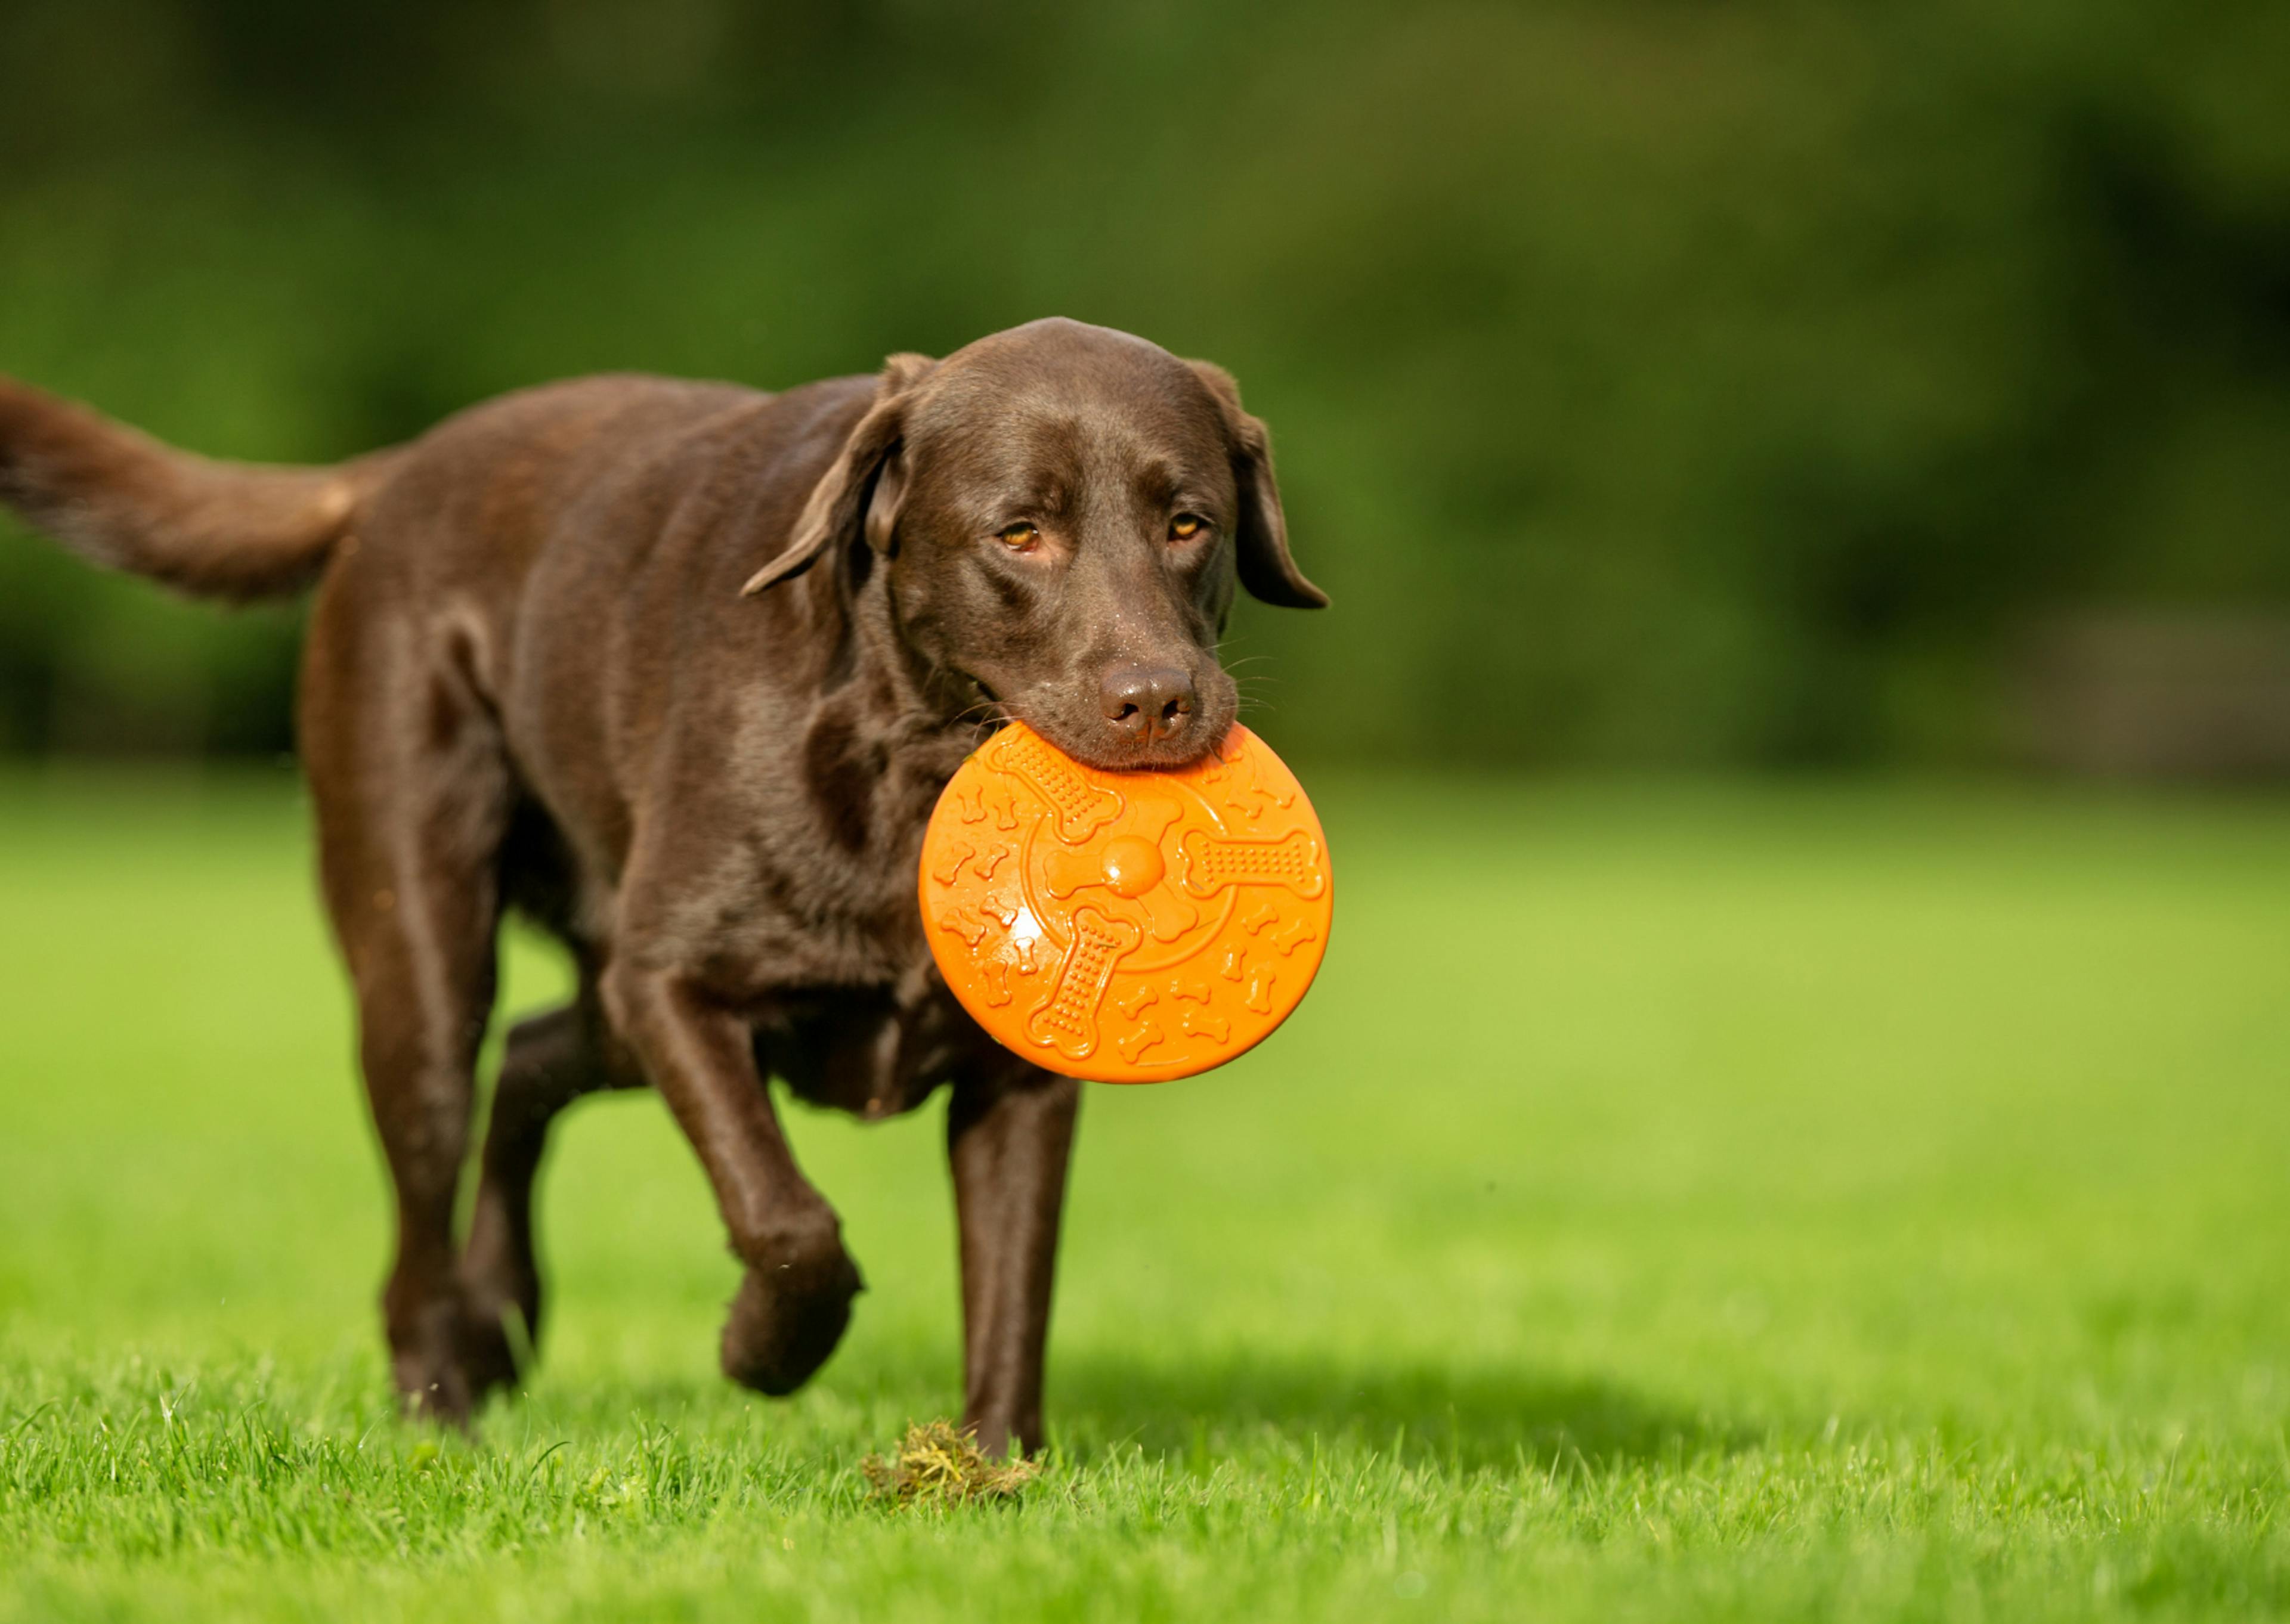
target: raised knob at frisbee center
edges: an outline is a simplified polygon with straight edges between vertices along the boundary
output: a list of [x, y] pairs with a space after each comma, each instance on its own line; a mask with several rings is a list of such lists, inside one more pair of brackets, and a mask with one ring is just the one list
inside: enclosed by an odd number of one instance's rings
[[1120, 836], [1107, 841], [1101, 853], [1101, 870], [1107, 886], [1124, 898], [1137, 898], [1160, 882], [1165, 871], [1165, 863], [1157, 845], [1141, 836]]

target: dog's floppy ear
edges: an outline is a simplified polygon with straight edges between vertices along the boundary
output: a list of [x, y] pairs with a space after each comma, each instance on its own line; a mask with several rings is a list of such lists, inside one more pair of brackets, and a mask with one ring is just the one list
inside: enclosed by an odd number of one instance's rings
[[877, 552], [887, 553], [892, 543], [897, 503], [904, 482], [901, 454], [906, 414], [914, 388], [937, 366], [936, 361], [918, 354], [890, 356], [878, 380], [874, 403], [852, 430], [837, 457], [814, 487], [792, 531], [788, 546], [746, 582], [742, 594], [753, 596], [799, 573], [839, 546], [864, 538]]
[[1302, 575], [1289, 551], [1284, 511], [1273, 468], [1269, 435], [1264, 423], [1244, 410], [1235, 380], [1222, 368], [1201, 360], [1188, 364], [1216, 399], [1226, 422], [1240, 506], [1236, 540], [1237, 572], [1241, 584], [1261, 601], [1284, 607], [1315, 608], [1328, 606], [1328, 596]]

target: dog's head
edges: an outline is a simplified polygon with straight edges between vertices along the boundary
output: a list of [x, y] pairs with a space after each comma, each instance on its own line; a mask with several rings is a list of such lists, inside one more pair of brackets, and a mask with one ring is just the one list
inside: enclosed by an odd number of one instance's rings
[[786, 549], [748, 584], [757, 593], [828, 556], [886, 562], [892, 607], [909, 645], [1077, 758], [1106, 768], [1181, 765], [1209, 749], [1235, 718], [1237, 690], [1214, 652], [1237, 582], [1269, 604], [1317, 608], [1328, 601], [1293, 563], [1264, 425], [1245, 412], [1229, 375], [1115, 331], [1052, 318], [993, 335], [938, 363], [915, 355], [891, 358], [873, 403], [812, 495]]

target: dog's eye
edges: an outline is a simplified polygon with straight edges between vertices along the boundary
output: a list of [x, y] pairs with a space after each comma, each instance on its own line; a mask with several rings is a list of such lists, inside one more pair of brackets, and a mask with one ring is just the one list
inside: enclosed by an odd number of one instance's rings
[[1188, 513], [1177, 516], [1170, 524], [1168, 533], [1171, 541], [1189, 541], [1195, 539], [1206, 530], [1208, 522], [1196, 515]]
[[1014, 552], [1031, 552], [1040, 544], [1041, 533], [1037, 526], [1029, 522], [1020, 522], [1006, 526], [998, 532], [999, 539]]

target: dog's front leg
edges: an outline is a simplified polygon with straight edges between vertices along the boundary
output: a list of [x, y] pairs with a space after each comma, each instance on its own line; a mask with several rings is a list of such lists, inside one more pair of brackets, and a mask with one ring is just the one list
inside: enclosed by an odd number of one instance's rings
[[837, 1215], [799, 1172], [755, 1060], [749, 1023], [674, 972], [615, 968], [603, 979], [607, 1015], [637, 1056], [696, 1150], [715, 1190], [733, 1250], [748, 1268], [722, 1338], [722, 1368], [734, 1380], [775, 1396], [795, 1391], [829, 1356], [848, 1322], [851, 1300], [863, 1284], [841, 1240]]
[[949, 1150], [957, 1196], [965, 1333], [965, 1425], [975, 1428], [981, 1449], [1000, 1457], [1014, 1440], [1029, 1453], [1041, 1447], [1044, 1358], [1067, 1172], [1080, 1090], [1075, 1081], [1021, 1064], [984, 1078], [957, 1082], [949, 1116]]

